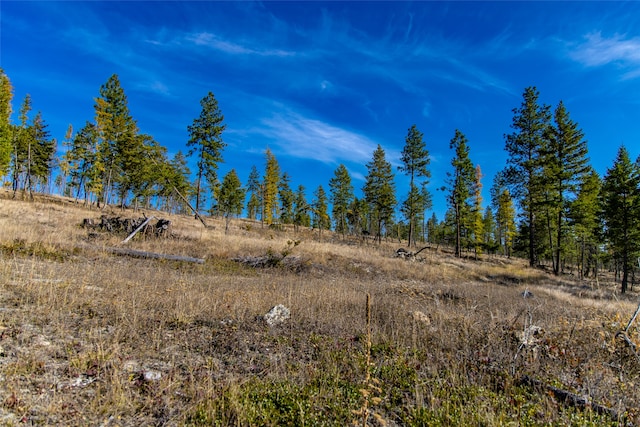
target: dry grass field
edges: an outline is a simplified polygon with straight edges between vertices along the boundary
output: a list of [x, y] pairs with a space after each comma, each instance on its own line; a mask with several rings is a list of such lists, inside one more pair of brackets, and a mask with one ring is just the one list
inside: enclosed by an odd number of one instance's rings
[[[640, 421], [640, 359], [616, 333], [625, 328], [638, 303], [635, 290], [621, 297], [616, 283], [579, 281], [571, 276], [557, 278], [525, 266], [521, 260], [485, 256], [482, 260], [457, 259], [444, 251], [424, 251], [422, 260], [411, 262], [393, 256], [399, 242], [373, 243], [343, 240], [337, 235], [262, 229], [260, 224], [234, 220], [227, 236], [222, 221], [208, 220], [216, 228], [207, 228], [191, 217], [144, 212], [172, 220], [172, 238], [136, 238], [123, 245], [124, 236], [80, 227], [82, 220], [106, 214], [139, 217], [142, 213], [90, 210], [65, 199], [12, 200], [3, 189], [0, 193], [0, 425], [193, 426], [269, 426], [596, 425], [637, 425]], [[104, 250], [112, 246], [205, 259], [205, 264], [124, 256]], [[262, 316], [279, 303], [290, 309], [291, 317], [281, 325], [269, 326]], [[257, 268], [235, 260], [263, 256], [274, 260], [266, 268]], [[638, 329], [635, 323], [628, 335], [638, 345]], [[524, 299], [525, 289], [534, 296]]]

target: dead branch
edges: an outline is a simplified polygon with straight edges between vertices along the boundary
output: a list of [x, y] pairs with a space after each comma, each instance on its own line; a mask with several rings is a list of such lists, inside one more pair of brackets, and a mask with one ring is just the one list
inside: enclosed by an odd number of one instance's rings
[[526, 386], [551, 393], [558, 401], [567, 405], [582, 409], [590, 408], [598, 414], [608, 416], [615, 420], [621, 420], [621, 415], [614, 409], [601, 405], [592, 402], [588, 396], [581, 396], [571, 392], [546, 384], [527, 375], [525, 375], [518, 381], [518, 385], [522, 386]]
[[197, 258], [191, 257], [157, 253], [153, 252], [142, 251], [122, 248], [110, 247], [105, 247], [104, 250], [112, 253], [134, 257], [143, 258], [172, 260], [179, 261], [196, 263], [200, 264], [204, 264], [205, 260], [201, 258]]
[[148, 218], [139, 226], [127, 237], [122, 241], [123, 244], [126, 243], [132, 238], [143, 228], [155, 217], [152, 216]]

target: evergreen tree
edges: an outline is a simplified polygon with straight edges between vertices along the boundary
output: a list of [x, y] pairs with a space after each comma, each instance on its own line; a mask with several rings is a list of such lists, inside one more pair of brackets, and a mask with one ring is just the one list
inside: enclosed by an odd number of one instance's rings
[[608, 242], [610, 249], [615, 257], [622, 265], [622, 273], [621, 292], [626, 293], [629, 275], [633, 267], [634, 258], [640, 249], [640, 157], [634, 164], [630, 159], [629, 154], [625, 147], [621, 146], [613, 165], [608, 169], [603, 181], [600, 197], [604, 227], [604, 234]]
[[143, 142], [137, 137], [138, 131], [137, 124], [129, 112], [127, 97], [120, 83], [118, 76], [114, 73], [100, 89], [100, 97], [95, 100], [95, 122], [97, 127], [99, 139], [99, 150], [96, 165], [100, 165], [103, 172], [101, 189], [102, 193], [98, 198], [98, 203], [103, 202], [107, 204], [111, 203], [111, 196], [114, 189], [118, 188], [120, 202], [123, 207], [126, 202], [126, 196], [130, 189], [130, 183], [126, 176], [139, 166], [139, 160], [134, 157], [143, 152], [139, 145]]
[[422, 204], [421, 207], [421, 211], [419, 216], [423, 223], [422, 229], [423, 237], [423, 241], [426, 241], [425, 233], [427, 232], [427, 227], [426, 222], [427, 220], [426, 215], [427, 211], [432, 208], [432, 198], [431, 194], [428, 189], [426, 183], [423, 183], [421, 191], [420, 198]]
[[354, 198], [353, 187], [351, 183], [351, 178], [347, 169], [342, 163], [334, 172], [334, 176], [330, 179], [329, 184], [333, 218], [335, 223], [335, 231], [342, 234], [344, 236], [348, 229], [347, 219], [347, 215], [349, 211], [349, 207]]
[[[423, 140], [423, 135], [414, 124], [409, 130], [405, 140], [405, 144], [401, 156], [402, 165], [397, 168], [406, 174], [410, 180], [410, 184], [408, 196], [403, 205], [403, 211], [409, 223], [408, 245], [410, 247], [415, 244], [414, 239], [416, 218], [423, 207], [422, 194], [416, 181], [419, 178], [430, 178], [430, 172], [427, 168], [430, 162], [429, 153]], [[423, 180], [423, 185], [427, 182]], [[423, 186], [423, 190], [427, 188]]]
[[475, 170], [469, 156], [469, 149], [466, 137], [461, 131], [456, 130], [454, 136], [450, 142], [450, 148], [455, 151], [455, 156], [452, 160], [453, 172], [447, 172], [449, 189], [448, 201], [452, 211], [455, 228], [455, 255], [460, 258], [463, 237], [468, 234], [470, 222], [470, 217], [471, 207], [469, 203], [475, 180]]
[[226, 145], [222, 139], [222, 134], [226, 127], [223, 123], [224, 117], [218, 105], [218, 103], [213, 93], [209, 92], [200, 102], [202, 109], [198, 118], [194, 119], [193, 123], [187, 127], [189, 138], [187, 145], [190, 149], [186, 155], [190, 157], [195, 154], [197, 159], [196, 198], [195, 208], [198, 213], [201, 207], [204, 179], [213, 191], [217, 184], [217, 173], [218, 165], [222, 161], [222, 151]]
[[263, 216], [263, 207], [262, 184], [260, 181], [260, 176], [258, 171], [254, 164], [251, 169], [247, 183], [247, 191], [251, 194], [247, 203], [247, 215], [249, 219], [256, 220], [258, 215]]
[[278, 217], [277, 210], [277, 197], [280, 174], [280, 168], [277, 160], [269, 148], [268, 147], [265, 153], [266, 161], [265, 174], [263, 178], [263, 222], [270, 224]]
[[41, 112], [38, 112], [34, 118], [30, 130], [29, 146], [28, 150], [27, 181], [27, 189], [31, 192], [35, 180], [45, 183], [49, 180], [53, 167], [56, 145], [55, 139], [50, 139], [50, 133], [47, 128], [48, 126], [44, 121]]
[[60, 175], [55, 179], [60, 181], [58, 190], [60, 195], [70, 197], [72, 194], [72, 189], [70, 185], [67, 181], [70, 175], [70, 170], [71, 166], [69, 160], [69, 153], [73, 146], [74, 131], [73, 127], [70, 123], [69, 125], [62, 144], [64, 153], [62, 155], [59, 160], [58, 165], [60, 169]]
[[223, 179], [218, 198], [218, 206], [225, 219], [225, 235], [228, 231], [229, 225], [232, 216], [241, 214], [242, 209], [245, 196], [245, 190], [242, 188], [241, 183], [234, 169], [232, 169]]
[[482, 240], [483, 244], [487, 249], [488, 253], [494, 254], [499, 247], [496, 237], [496, 225], [495, 218], [492, 211], [491, 207], [487, 207], [484, 214], [483, 219], [483, 236]]
[[284, 224], [292, 224], [294, 217], [294, 200], [295, 196], [290, 186], [291, 179], [289, 173], [284, 172], [281, 177], [278, 189], [278, 196], [280, 203], [280, 222]]
[[513, 246], [516, 233], [515, 214], [512, 197], [506, 185], [506, 179], [503, 171], [499, 171], [495, 176], [491, 190], [492, 205], [496, 213], [495, 218], [496, 223], [495, 234], [496, 241], [502, 248], [502, 254], [510, 257]]
[[427, 222], [427, 241], [430, 243], [435, 244], [439, 243], [438, 236], [438, 222], [436, 214], [434, 212]]
[[473, 197], [472, 220], [472, 226], [471, 224], [473, 238], [473, 242], [476, 258], [482, 251], [485, 242], [484, 235], [484, 221], [482, 209], [482, 197], [481, 193], [482, 189], [482, 185], [481, 180], [483, 176], [479, 165], [476, 165], [475, 172], [475, 177], [473, 185]]
[[11, 156], [12, 178], [13, 197], [16, 198], [16, 193], [19, 189], [25, 187], [20, 185], [20, 179], [27, 174], [27, 168], [29, 157], [29, 148], [32, 143], [32, 136], [28, 116], [31, 110], [31, 97], [27, 93], [19, 111], [19, 118], [20, 124], [12, 129], [13, 143]]
[[599, 232], [598, 227], [599, 223], [598, 218], [598, 199], [601, 187], [601, 180], [598, 174], [593, 168], [589, 167], [588, 171], [583, 178], [578, 191], [576, 199], [571, 202], [568, 215], [580, 245], [579, 268], [580, 279], [589, 275], [589, 269], [593, 266], [594, 274], [596, 273], [596, 267], [598, 247], [598, 236]]
[[369, 207], [365, 199], [359, 199], [355, 196], [350, 204], [347, 213], [347, 222], [351, 233], [355, 235], [360, 235], [367, 231], [366, 219], [369, 213]]
[[545, 176], [548, 180], [550, 190], [545, 193], [551, 195], [551, 201], [557, 212], [556, 223], [556, 238], [553, 259], [553, 271], [557, 276], [560, 272], [560, 266], [561, 256], [566, 229], [565, 221], [570, 202], [576, 195], [578, 188], [589, 168], [587, 155], [588, 151], [583, 132], [579, 129], [577, 124], [570, 119], [569, 114], [561, 100], [556, 109], [554, 115], [554, 126], [549, 128], [548, 134], [548, 149], [544, 164]]
[[379, 144], [374, 152], [372, 161], [367, 164], [368, 173], [365, 184], [363, 189], [364, 197], [370, 208], [370, 213], [372, 221], [376, 226], [375, 234], [379, 242], [381, 243], [382, 233], [386, 225], [390, 223], [392, 219], [396, 203], [394, 177], [390, 163], [386, 160], [384, 151]]
[[306, 200], [305, 191], [305, 186], [299, 185], [295, 193], [294, 202], [294, 228], [297, 232], [300, 226], [306, 227], [310, 227], [311, 223], [311, 219], [309, 213], [309, 206]]
[[541, 170], [544, 159], [545, 147], [545, 134], [549, 126], [550, 118], [550, 107], [545, 105], [539, 106], [538, 101], [539, 93], [535, 87], [527, 87], [523, 94], [523, 101], [520, 107], [513, 109], [514, 116], [511, 126], [515, 131], [505, 136], [505, 150], [509, 156], [507, 160], [508, 166], [504, 173], [507, 181], [515, 190], [514, 195], [520, 199], [520, 205], [526, 217], [525, 224], [529, 234], [528, 239], [528, 253], [530, 266], [534, 266], [536, 262], [536, 214], [541, 201], [541, 196], [544, 192], [541, 183]]
[[[83, 195], [87, 204], [90, 195], [89, 184], [93, 173], [99, 171], [95, 171], [98, 153], [98, 128], [92, 123], [86, 122], [84, 127], [72, 138], [70, 148], [64, 153], [64, 162], [68, 165], [69, 185], [72, 190], [75, 188], [75, 195], [76, 201]], [[101, 177], [101, 173], [97, 173], [98, 176], [93, 177], [93, 181], [98, 181]], [[94, 195], [99, 196], [99, 193]]]
[[136, 136], [137, 141], [135, 145], [139, 151], [138, 156], [132, 156], [131, 159], [136, 159], [135, 162], [131, 162], [127, 173], [123, 182], [132, 193], [135, 208], [137, 209], [139, 203], [145, 201], [147, 205], [151, 198], [159, 192], [160, 187], [159, 183], [163, 180], [163, 165], [167, 164], [166, 148], [162, 146], [149, 135], [144, 134], [140, 134]]
[[13, 132], [13, 128], [11, 124], [13, 89], [12, 84], [2, 68], [0, 66], [0, 178], [8, 172], [11, 159]]
[[313, 220], [313, 227], [319, 230], [320, 237], [322, 235], [322, 231], [330, 229], [331, 225], [330, 217], [328, 213], [327, 198], [326, 194], [321, 184], [314, 193], [313, 212], [314, 213]]

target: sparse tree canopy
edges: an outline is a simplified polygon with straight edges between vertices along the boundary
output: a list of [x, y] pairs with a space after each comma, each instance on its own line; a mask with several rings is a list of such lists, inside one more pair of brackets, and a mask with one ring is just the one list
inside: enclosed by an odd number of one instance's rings
[[419, 178], [424, 178], [422, 189], [426, 191], [426, 179], [430, 178], [431, 174], [427, 168], [430, 163], [429, 153], [423, 140], [423, 135], [414, 124], [408, 131], [401, 157], [402, 165], [397, 168], [406, 174], [410, 179], [408, 196], [403, 204], [402, 211], [409, 222], [408, 246], [412, 246], [414, 237], [416, 217], [423, 210], [424, 204], [422, 199], [425, 195], [419, 190], [419, 184], [415, 181]]
[[224, 117], [218, 105], [218, 103], [213, 93], [209, 92], [200, 102], [202, 108], [199, 117], [195, 119], [192, 124], [187, 127], [189, 138], [187, 145], [189, 149], [187, 156], [195, 156], [197, 160], [196, 197], [196, 204], [195, 209], [199, 212], [202, 196], [203, 179], [208, 183], [211, 189], [214, 189], [217, 184], [217, 174], [218, 164], [223, 161], [222, 156], [222, 151], [227, 144], [223, 142], [222, 134], [226, 127], [223, 123]]

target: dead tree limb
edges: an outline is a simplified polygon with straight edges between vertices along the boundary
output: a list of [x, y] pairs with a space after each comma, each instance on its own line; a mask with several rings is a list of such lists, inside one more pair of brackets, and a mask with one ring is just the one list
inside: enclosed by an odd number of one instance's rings
[[174, 191], [187, 205], [194, 213], [195, 215], [205, 227], [206, 228], [210, 228], [206, 223], [202, 217], [197, 211], [183, 195], [179, 192], [175, 186], [172, 186]]
[[581, 409], [591, 408], [595, 412], [599, 414], [608, 416], [614, 420], [620, 421], [621, 417], [620, 413], [614, 409], [601, 405], [592, 402], [589, 397], [581, 396], [571, 392], [546, 384], [527, 375], [524, 375], [518, 382], [519, 385], [542, 390], [546, 392], [550, 392], [559, 402]]
[[161, 259], [196, 263], [200, 264], [204, 264], [205, 260], [201, 258], [197, 258], [191, 257], [157, 253], [153, 252], [142, 251], [122, 248], [110, 247], [105, 247], [104, 250], [112, 253], [140, 258]]
[[154, 216], [150, 216], [127, 237], [122, 241], [123, 244], [126, 243], [132, 238], [154, 218]]
[[624, 330], [618, 332], [615, 336], [616, 338], [620, 337], [624, 340], [640, 363], [640, 356], [638, 353], [636, 344], [631, 340], [628, 334], [629, 330], [639, 314], [640, 314], [640, 303]]

